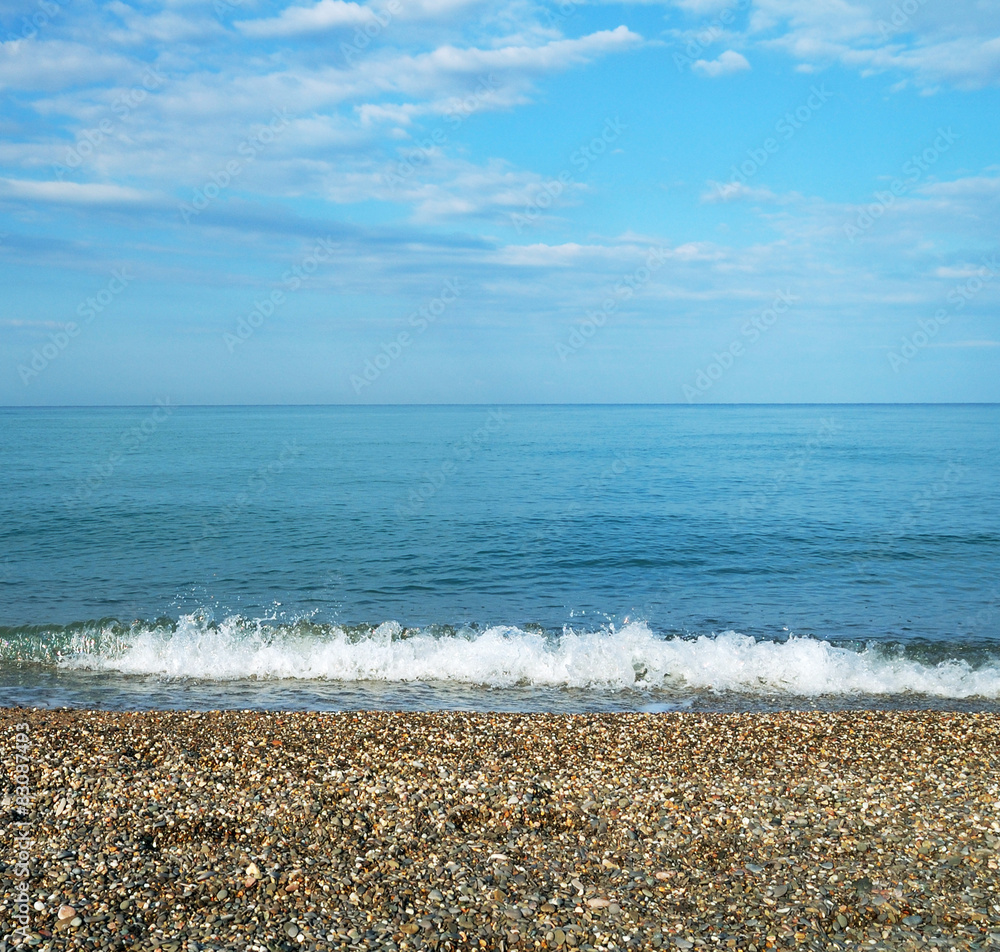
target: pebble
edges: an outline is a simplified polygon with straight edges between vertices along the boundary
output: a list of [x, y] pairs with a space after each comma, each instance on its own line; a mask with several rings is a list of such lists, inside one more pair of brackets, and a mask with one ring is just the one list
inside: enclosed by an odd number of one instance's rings
[[[32, 725], [33, 867], [29, 945], [46, 950], [88, 948], [106, 952], [353, 950], [575, 949], [591, 952], [631, 949], [889, 949], [1000, 949], [1000, 715], [933, 712], [546, 715], [437, 713], [117, 713], [2, 709], [0, 755], [11, 761], [15, 722]], [[14, 871], [0, 866], [0, 924], [13, 919]], [[0, 799], [0, 813], [14, 815], [12, 787]]]

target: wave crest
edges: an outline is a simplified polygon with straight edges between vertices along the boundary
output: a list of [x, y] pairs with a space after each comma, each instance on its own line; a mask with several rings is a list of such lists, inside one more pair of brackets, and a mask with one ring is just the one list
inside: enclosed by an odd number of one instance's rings
[[[641, 621], [594, 631], [566, 630], [559, 635], [505, 625], [481, 629], [404, 629], [395, 621], [357, 629], [301, 622], [291, 625], [232, 617], [217, 623], [189, 614], [172, 623], [138, 624], [130, 628], [109, 622], [83, 630], [78, 626], [48, 635], [35, 628], [6, 643], [5, 660], [48, 662], [64, 668], [215, 681], [250, 679], [309, 679], [350, 682], [447, 682], [494, 687], [532, 686], [616, 691], [717, 692], [772, 696], [922, 695], [927, 697], [1000, 699], [1000, 659], [993, 655], [975, 666], [955, 657], [930, 664], [898, 648], [872, 643], [858, 649], [809, 637], [791, 637], [784, 641], [765, 641], [732, 631], [695, 637], [659, 636]], [[11, 653], [16, 640], [21, 650]]]

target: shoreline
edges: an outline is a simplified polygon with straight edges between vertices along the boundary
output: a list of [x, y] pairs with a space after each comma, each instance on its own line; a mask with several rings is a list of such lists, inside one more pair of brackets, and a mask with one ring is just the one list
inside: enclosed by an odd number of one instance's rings
[[34, 948], [156, 949], [191, 952], [207, 949], [585, 949], [946, 948], [1000, 950], [1000, 715], [920, 711], [604, 714], [169, 712], [119, 713], [0, 708], [0, 744], [5, 765], [17, 762], [19, 732], [27, 735], [30, 813], [18, 814], [17, 787], [5, 785], [0, 932], [13, 930], [17, 888], [15, 821], [29, 838], [29, 934]]

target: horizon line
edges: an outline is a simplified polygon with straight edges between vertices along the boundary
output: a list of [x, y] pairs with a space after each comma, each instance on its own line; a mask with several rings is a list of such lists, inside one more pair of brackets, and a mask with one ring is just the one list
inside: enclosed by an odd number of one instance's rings
[[[353, 408], [357, 409], [435, 407], [600, 407], [672, 407], [689, 408], [748, 407], [899, 406], [1000, 406], [1000, 401], [841, 401], [763, 402], [688, 403], [683, 401], [663, 402], [513, 402], [492, 401], [455, 403], [437, 402], [403, 403], [186, 403], [172, 404], [176, 408], [200, 409], [271, 408]], [[158, 404], [152, 403], [62, 404], [0, 404], [0, 410], [81, 409], [118, 409], [147, 408]]]

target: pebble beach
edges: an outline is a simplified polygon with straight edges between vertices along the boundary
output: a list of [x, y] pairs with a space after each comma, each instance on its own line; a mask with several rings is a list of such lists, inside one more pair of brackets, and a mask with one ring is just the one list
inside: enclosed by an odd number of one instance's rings
[[[110, 950], [471, 949], [1000, 949], [1000, 715], [927, 712], [532, 715], [476, 713], [100, 713], [63, 710], [0, 709], [5, 782], [0, 810], [5, 818], [0, 856], [0, 952], [13, 948]], [[19, 752], [28, 759], [28, 798], [11, 780]]]

